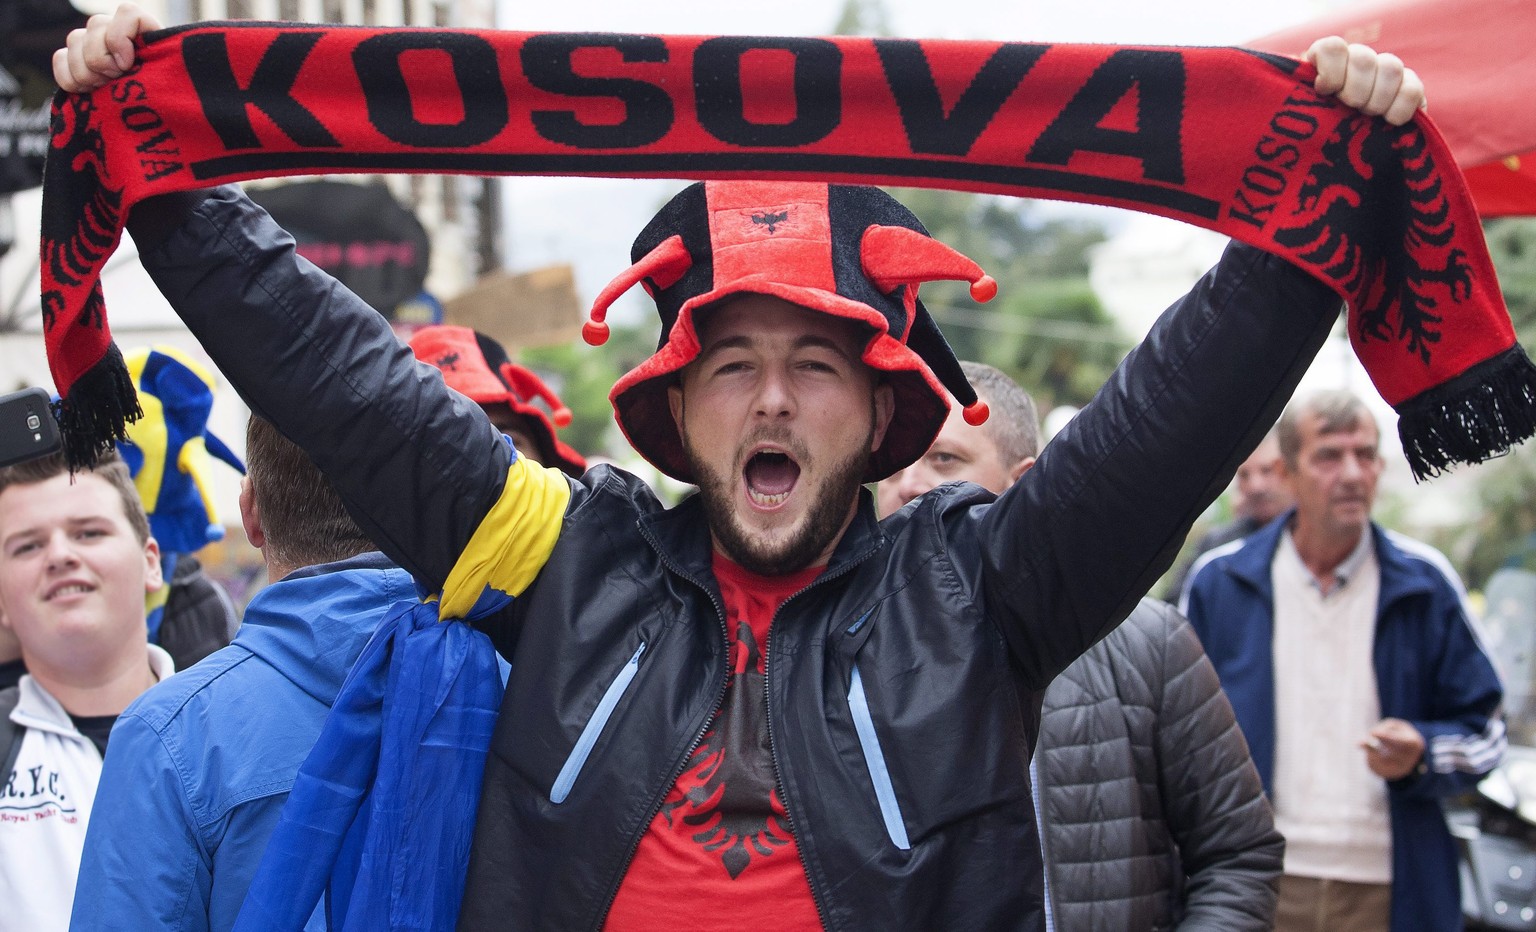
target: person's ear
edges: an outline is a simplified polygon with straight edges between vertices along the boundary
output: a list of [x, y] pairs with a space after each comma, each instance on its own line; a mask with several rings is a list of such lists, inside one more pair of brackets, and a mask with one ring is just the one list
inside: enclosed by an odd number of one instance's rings
[[882, 383], [874, 387], [874, 419], [872, 443], [870, 449], [871, 453], [879, 449], [894, 414], [894, 391], [888, 383]]
[[1017, 482], [1035, 464], [1037, 457], [1031, 456], [1019, 460], [1009, 469], [1010, 479], [1010, 483]]
[[683, 392], [680, 383], [676, 382], [668, 386], [667, 391], [669, 408], [676, 427], [680, 434], [683, 432]]
[[146, 562], [146, 571], [145, 592], [152, 592], [159, 589], [166, 581], [163, 577], [160, 548], [157, 541], [152, 537], [148, 537], [145, 542], [144, 547]]
[[1295, 498], [1297, 491], [1297, 474], [1283, 457], [1277, 462], [1276, 473], [1279, 481]]
[[248, 540], [252, 546], [261, 549], [266, 541], [250, 477], [248, 475], [242, 479], [239, 497], [239, 505], [242, 521], [242, 525]]

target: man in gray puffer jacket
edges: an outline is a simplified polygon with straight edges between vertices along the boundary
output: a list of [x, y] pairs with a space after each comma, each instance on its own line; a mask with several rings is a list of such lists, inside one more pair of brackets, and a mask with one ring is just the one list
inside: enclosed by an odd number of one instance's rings
[[[1272, 929], [1284, 847], [1246, 744], [1216, 674], [1189, 623], [1171, 606], [1145, 598], [1125, 622], [1053, 680], [1045, 695], [1036, 753], [1032, 767], [1046, 873], [1046, 909], [1051, 928], [1065, 932], [1168, 930], [1231, 932]], [[964, 480], [1000, 493], [1031, 466], [1040, 447], [1036, 406], [1025, 391], [994, 368], [963, 362], [966, 376], [994, 414], [984, 426], [974, 428], [953, 412], [924, 458], [879, 484], [881, 513], [889, 514], [922, 493], [945, 482]]]

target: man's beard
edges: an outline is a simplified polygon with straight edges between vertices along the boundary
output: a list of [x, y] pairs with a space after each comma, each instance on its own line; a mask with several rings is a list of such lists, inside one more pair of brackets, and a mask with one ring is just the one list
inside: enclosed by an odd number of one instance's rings
[[[873, 431], [872, 425], [864, 441], [844, 460], [835, 464], [817, 490], [808, 490], [813, 496], [810, 506], [788, 539], [776, 544], [766, 541], [761, 533], [749, 530], [737, 522], [733, 506], [736, 475], [724, 476], [712, 470], [695, 452], [684, 431], [683, 448], [697, 482], [707, 522], [714, 537], [727, 557], [749, 572], [765, 576], [787, 575], [809, 567], [842, 531], [868, 465]], [[749, 445], [764, 440], [780, 442], [785, 438], [758, 435], [748, 440]], [[797, 448], [797, 461], [806, 462]]]

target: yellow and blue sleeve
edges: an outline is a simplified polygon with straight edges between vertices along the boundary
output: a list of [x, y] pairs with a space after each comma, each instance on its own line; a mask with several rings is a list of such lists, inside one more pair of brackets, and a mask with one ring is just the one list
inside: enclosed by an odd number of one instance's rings
[[534, 580], [554, 549], [571, 496], [569, 480], [560, 470], [542, 466], [521, 455], [514, 457], [499, 498], [486, 513], [454, 565], [444, 585], [439, 604], [439, 618], [466, 618], [487, 587], [512, 597], [520, 595]]

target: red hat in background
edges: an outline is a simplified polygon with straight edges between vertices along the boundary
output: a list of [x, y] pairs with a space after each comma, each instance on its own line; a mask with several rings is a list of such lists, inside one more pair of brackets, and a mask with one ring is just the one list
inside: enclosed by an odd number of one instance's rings
[[917, 460], [930, 446], [949, 413], [946, 390], [964, 406], [967, 422], [981, 424], [988, 414], [932, 318], [917, 296], [920, 283], [938, 280], [968, 281], [975, 300], [990, 300], [997, 285], [976, 263], [932, 237], [909, 210], [878, 188], [817, 183], [747, 181], [699, 183], [686, 188], [666, 204], [638, 236], [631, 250], [632, 265], [597, 297], [583, 336], [592, 344], [606, 340], [605, 314], [614, 299], [642, 281], [663, 319], [658, 352], [619, 380], [610, 395], [618, 422], [635, 449], [662, 472], [683, 481], [694, 481], [667, 399], [667, 388], [700, 351], [695, 314], [733, 295], [752, 293], [767, 295], [863, 325], [869, 333], [861, 359], [884, 374], [895, 395], [895, 413], [881, 446], [873, 453], [863, 481], [878, 481]]
[[[433, 325], [420, 328], [412, 334], [408, 344], [417, 358], [438, 368], [448, 386], [483, 406], [503, 404], [523, 420], [529, 433], [542, 448], [537, 453], [545, 465], [558, 468], [572, 476], [579, 476], [587, 469], [584, 457], [558, 438], [555, 427], [570, 424], [571, 412], [535, 372], [510, 361], [504, 348], [493, 339], [470, 328], [450, 325]], [[550, 408], [548, 412], [536, 402], [541, 401]]]

